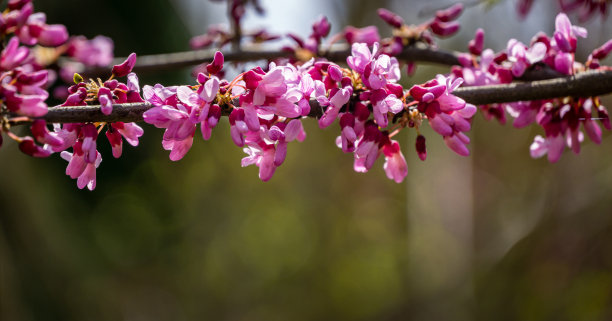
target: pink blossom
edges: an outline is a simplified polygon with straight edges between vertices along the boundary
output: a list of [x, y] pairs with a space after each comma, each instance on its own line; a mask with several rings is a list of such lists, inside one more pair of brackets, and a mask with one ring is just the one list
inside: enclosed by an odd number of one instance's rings
[[556, 47], [561, 51], [568, 53], [574, 53], [576, 50], [577, 39], [576, 36], [587, 38], [587, 29], [577, 26], [573, 26], [565, 13], [559, 13], [556, 18], [555, 23], [555, 27], [556, 29], [553, 37], [555, 41], [554, 43]]
[[96, 185], [96, 168], [100, 165], [102, 158], [100, 153], [96, 152], [95, 162], [86, 162], [83, 157], [83, 156], [76, 153], [71, 153], [64, 150], [60, 155], [65, 160], [69, 162], [65, 173], [72, 178], [77, 180], [77, 188], [82, 189], [86, 186], [91, 191], [95, 189]]
[[7, 45], [1, 53], [0, 60], [0, 67], [4, 70], [11, 70], [23, 64], [31, 53], [27, 47], [19, 46], [19, 42], [18, 38], [14, 37], [9, 40]]
[[36, 141], [42, 144], [48, 144], [53, 147], [63, 146], [64, 140], [56, 133], [49, 131], [46, 125], [46, 121], [41, 119], [37, 119], [32, 122], [31, 131], [33, 136]]
[[388, 142], [382, 148], [383, 153], [385, 156], [385, 162], [383, 167], [388, 178], [395, 181], [397, 183], [401, 183], [407, 175], [408, 171], [406, 160], [401, 152], [399, 143], [394, 140], [388, 140], [387, 138]]
[[28, 136], [23, 138], [19, 144], [19, 149], [24, 153], [28, 155], [33, 157], [44, 158], [50, 156], [53, 152], [49, 145], [40, 146], [35, 143], [33, 138]]
[[529, 49], [523, 44], [515, 39], [512, 39], [508, 41], [507, 50], [508, 59], [512, 64], [512, 72], [515, 77], [520, 77], [529, 66], [544, 59], [547, 51], [546, 45], [540, 42], [535, 42]]

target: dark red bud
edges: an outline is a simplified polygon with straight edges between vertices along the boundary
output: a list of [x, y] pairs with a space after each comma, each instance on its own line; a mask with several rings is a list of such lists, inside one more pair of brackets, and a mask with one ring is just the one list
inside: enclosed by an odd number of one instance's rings
[[418, 135], [416, 139], [416, 143], [415, 145], [418, 156], [422, 161], [425, 161], [427, 155], [426, 146], [426, 141], [424, 136], [422, 135]]

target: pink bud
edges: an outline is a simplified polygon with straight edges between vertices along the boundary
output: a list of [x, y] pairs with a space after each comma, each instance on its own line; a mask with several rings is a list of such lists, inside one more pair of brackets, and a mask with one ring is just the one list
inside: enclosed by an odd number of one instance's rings
[[313, 25], [312, 27], [313, 31], [312, 35], [316, 38], [321, 38], [325, 37], [329, 34], [331, 27], [329, 23], [329, 22], [325, 16], [320, 16], [317, 20]]
[[429, 27], [430, 27], [431, 31], [435, 34], [443, 37], [452, 35], [458, 31], [460, 27], [459, 23], [455, 22], [444, 22], [440, 20], [436, 20], [432, 23], [431, 23]]
[[209, 73], [213, 75], [217, 74], [218, 73], [222, 70], [224, 62], [224, 58], [223, 54], [219, 51], [215, 52], [214, 58], [212, 63], [207, 65], [206, 68], [208, 72]]
[[136, 62], [136, 55], [135, 53], [131, 53], [126, 60], [122, 63], [118, 65], [113, 66], [112, 71], [113, 75], [117, 77], [123, 77], [128, 75], [132, 70]]
[[469, 45], [469, 49], [470, 53], [471, 53], [478, 56], [482, 53], [484, 42], [484, 30], [480, 28], [476, 31], [474, 39], [470, 40]]
[[436, 12], [436, 19], [443, 22], [448, 22], [456, 19], [462, 12], [463, 8], [463, 4], [462, 3], [458, 3], [444, 10], [440, 10]]
[[604, 59], [612, 50], [612, 39], [610, 40], [609, 40], [603, 45], [592, 52], [592, 57], [596, 59]]
[[401, 28], [401, 27], [404, 23], [403, 19], [399, 16], [392, 12], [388, 10], [383, 8], [379, 8], [377, 12], [381, 19], [383, 19], [386, 23], [395, 28]]

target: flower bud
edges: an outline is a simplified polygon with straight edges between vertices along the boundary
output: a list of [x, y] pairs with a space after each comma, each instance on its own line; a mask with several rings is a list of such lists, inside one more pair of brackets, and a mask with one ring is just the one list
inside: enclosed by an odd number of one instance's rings
[[118, 65], [113, 66], [112, 71], [113, 75], [117, 77], [123, 77], [129, 74], [132, 70], [136, 62], [136, 55], [135, 53], [131, 53], [126, 60], [122, 63]]

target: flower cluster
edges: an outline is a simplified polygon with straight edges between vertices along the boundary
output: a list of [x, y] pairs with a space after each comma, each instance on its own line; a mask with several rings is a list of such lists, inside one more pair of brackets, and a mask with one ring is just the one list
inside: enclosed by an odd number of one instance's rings
[[[460, 26], [456, 20], [463, 10], [461, 3], [435, 13], [435, 17], [417, 26], [407, 25], [401, 17], [385, 9], [379, 9], [378, 14], [393, 30], [393, 37], [381, 39], [375, 26], [362, 28], [348, 27], [330, 39], [328, 45], [344, 38], [352, 47], [345, 66], [322, 58], [323, 41], [330, 33], [331, 25], [324, 15], [316, 20], [308, 37], [289, 34], [295, 46], [284, 48], [288, 56], [245, 71], [231, 79], [224, 79], [225, 56], [217, 51], [212, 62], [198, 66], [195, 85], [164, 86], [160, 84], [144, 86], [141, 98], [138, 78], [132, 71], [136, 63], [136, 55], [132, 54], [122, 63], [112, 67], [112, 76], [107, 80], [85, 80], [75, 71], [84, 66], [103, 67], [112, 62], [112, 40], [101, 36], [88, 40], [82, 36], [69, 38], [62, 25], [47, 25], [44, 14], [33, 13], [31, 0], [10, 0], [6, 11], [0, 15], [0, 33], [9, 40], [0, 53], [0, 131], [18, 142], [20, 151], [35, 157], [46, 157], [58, 151], [67, 162], [66, 174], [77, 181], [77, 187], [93, 190], [96, 185], [96, 169], [103, 159], [98, 150], [98, 137], [104, 131], [115, 158], [122, 156], [123, 139], [133, 146], [137, 146], [144, 130], [134, 123], [102, 121], [111, 118], [116, 104], [139, 103], [151, 106], [143, 115], [144, 121], [164, 130], [162, 145], [173, 162], [183, 159], [193, 144], [198, 126], [203, 140], [210, 139], [222, 116], [227, 116], [231, 140], [246, 153], [240, 164], [258, 166], [260, 180], [268, 181], [285, 161], [290, 142], [304, 140], [307, 136], [301, 121], [306, 117], [317, 117], [320, 129], [340, 127], [335, 143], [343, 152], [352, 154], [355, 172], [368, 172], [380, 157], [384, 157], [383, 168], [388, 178], [399, 183], [407, 176], [408, 166], [398, 141], [392, 139], [405, 128], [414, 128], [417, 135], [415, 146], [417, 155], [422, 161], [427, 158], [426, 141], [420, 130], [426, 123], [439, 134], [450, 149], [461, 156], [469, 155], [471, 120], [478, 108], [455, 95], [460, 85], [475, 86], [506, 84], [529, 77], [533, 72], [544, 71], [558, 75], [573, 75], [590, 69], [603, 70], [599, 63], [612, 51], [612, 40], [593, 51], [584, 64], [575, 61], [578, 38], [587, 36], [586, 29], [573, 25], [565, 14], [557, 15], [554, 35], [537, 34], [527, 46], [514, 38], [509, 41], [505, 50], [497, 53], [484, 47], [484, 31], [479, 29], [468, 45], [468, 52], [451, 57], [459, 62], [448, 75], [440, 75], [422, 84], [413, 84], [408, 91], [399, 84], [401, 64], [397, 57], [407, 47], [419, 44], [435, 48], [434, 37], [445, 37], [457, 32]], [[514, 127], [523, 127], [535, 122], [543, 128], [545, 134], [536, 136], [531, 148], [532, 157], [548, 156], [550, 162], [558, 161], [566, 145], [578, 154], [584, 134], [598, 144], [602, 141], [601, 125], [610, 131], [611, 125], [607, 111], [597, 97], [564, 97], [552, 99], [492, 104], [479, 106], [486, 117], [505, 122], [507, 113], [514, 117]], [[59, 77], [74, 82], [66, 91], [64, 103], [53, 110], [98, 104], [101, 119], [76, 123], [53, 124], [51, 130], [43, 118], [47, 111], [47, 87], [56, 79], [56, 72], [45, 69], [55, 64], [59, 55], [66, 55], [80, 64], [62, 64]], [[239, 44], [246, 34], [256, 42], [275, 39], [264, 30], [253, 33], [243, 32], [240, 25], [247, 2], [259, 8], [258, 1], [228, 0], [228, 12], [232, 21], [232, 33], [213, 26], [205, 35], [192, 39], [193, 48], [228, 43]], [[31, 136], [19, 137], [10, 131], [10, 125], [20, 122], [31, 123]], [[415, 71], [414, 62], [406, 62], [408, 75]], [[127, 77], [125, 84], [117, 79]]]
[[[118, 158], [122, 155], [123, 139], [133, 146], [137, 146], [139, 142], [139, 137], [143, 135], [143, 129], [135, 123], [114, 122], [110, 123], [101, 122], [93, 123], [77, 123], [55, 124], [52, 132], [48, 130], [45, 122], [41, 120], [35, 120], [32, 126], [32, 132], [40, 143], [44, 143], [44, 148], [50, 152], [61, 152], [61, 157], [67, 161], [66, 175], [77, 180], [77, 185], [80, 189], [87, 187], [90, 191], [96, 187], [96, 170], [103, 158], [96, 148], [99, 135], [106, 128], [105, 134], [112, 149], [113, 157]], [[140, 93], [138, 78], [134, 73], [130, 73], [135, 63], [136, 57], [134, 53], [123, 63], [113, 67], [113, 76], [105, 82], [92, 80], [86, 82], [76, 73], [75, 78], [75, 84], [68, 89], [69, 95], [64, 103], [57, 108], [75, 106], [84, 106], [90, 104], [99, 104], [101, 113], [107, 115], [111, 113], [114, 104], [143, 102]], [[127, 75], [127, 83], [122, 83], [113, 77], [123, 77]], [[72, 148], [72, 152], [67, 152], [68, 148]]]
[[[452, 90], [460, 84], [460, 79], [451, 82], [442, 76], [437, 80], [445, 83], [431, 90], [436, 97], [421, 93], [413, 94], [415, 100], [423, 100], [419, 108], [409, 109], [405, 102], [407, 95], [399, 84], [400, 72], [398, 59], [381, 52], [379, 43], [374, 43], [371, 49], [366, 43], [354, 43], [351, 55], [347, 59], [348, 69], [322, 59], [313, 59], [301, 64], [294, 63], [278, 64], [272, 61], [266, 70], [259, 66], [242, 73], [231, 81], [221, 79], [224, 56], [218, 51], [212, 63], [206, 66], [207, 72], [197, 75], [198, 85], [166, 87], [159, 85], [143, 87], [144, 100], [155, 106], [144, 113], [144, 121], [165, 130], [161, 146], [170, 151], [170, 159], [175, 161], [183, 158], [192, 145], [197, 125], [200, 124], [203, 138], [208, 139], [221, 114], [228, 115], [231, 137], [235, 145], [242, 147], [247, 155], [242, 161], [242, 166], [255, 165], [259, 167], [259, 178], [268, 181], [286, 157], [288, 143], [295, 140], [302, 141], [306, 136], [301, 121], [302, 117], [318, 115], [320, 128], [327, 128], [339, 119], [340, 134], [335, 142], [343, 152], [354, 154], [354, 171], [367, 172], [382, 154], [385, 158], [384, 169], [390, 179], [400, 183], [407, 176], [407, 163], [401, 152], [399, 143], [391, 138], [403, 128], [419, 126], [425, 114], [444, 137], [448, 145], [460, 155], [468, 155], [465, 145], [470, 141], [464, 133], [470, 129], [469, 120], [476, 109], [451, 94]], [[330, 31], [325, 18], [321, 18], [315, 24], [310, 38], [315, 44]], [[424, 155], [424, 137], [419, 137], [418, 155]], [[317, 109], [311, 109], [311, 102], [318, 103]], [[429, 82], [418, 88], [431, 87]], [[411, 91], [418, 92], [417, 85]]]
[[[550, 37], [543, 33], [536, 34], [528, 46], [513, 38], [509, 41], [506, 50], [496, 54], [490, 49], [483, 50], [484, 31], [479, 29], [469, 45], [470, 54], [465, 54], [460, 57], [461, 66], [454, 67], [452, 71], [453, 77], [461, 77], [470, 86], [509, 83], [524, 76], [527, 71], [548, 69], [561, 75], [571, 75], [589, 69], [599, 69], [599, 60], [605, 58], [612, 49], [612, 40], [593, 51], [584, 65], [574, 60], [577, 43], [577, 37], [587, 37], [587, 29], [572, 25], [568, 17], [562, 13], [556, 16], [554, 35]], [[496, 118], [503, 124], [506, 120], [505, 111], [514, 118], [513, 125], [518, 128], [526, 126], [534, 122], [543, 127], [546, 137], [537, 135], [531, 147], [531, 156], [538, 157], [548, 154], [549, 161], [553, 162], [558, 161], [566, 145], [578, 154], [583, 136], [579, 129], [581, 124], [591, 139], [598, 144], [601, 140], [601, 130], [595, 119], [599, 119], [606, 129], [611, 129], [606, 108], [599, 103], [599, 99], [577, 99], [569, 97], [544, 100], [485, 105], [480, 107], [488, 118]], [[593, 108], [597, 112], [597, 116], [593, 116]]]
[[[108, 65], [112, 57], [112, 41], [104, 37], [99, 37], [90, 42], [83, 37], [74, 37], [69, 40], [68, 32], [63, 25], [46, 23], [46, 14], [35, 11], [31, 0], [9, 0], [6, 9], [0, 15], [0, 33], [3, 39], [8, 39], [0, 54], [0, 100], [2, 104], [0, 111], [5, 111], [17, 115], [18, 119], [27, 120], [47, 114], [48, 108], [46, 101], [49, 96], [48, 89], [55, 81], [57, 74], [56, 70], [50, 69], [57, 61], [60, 55], [64, 54], [89, 64]], [[20, 149], [27, 154], [38, 157], [47, 157], [63, 145], [63, 138], [49, 131], [42, 120], [32, 121], [32, 136], [20, 137], [10, 131], [9, 121], [0, 118], [0, 146], [2, 141], [2, 132], [20, 144]], [[68, 68], [62, 68], [59, 73], [67, 81], [71, 81], [75, 70]]]

